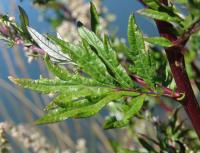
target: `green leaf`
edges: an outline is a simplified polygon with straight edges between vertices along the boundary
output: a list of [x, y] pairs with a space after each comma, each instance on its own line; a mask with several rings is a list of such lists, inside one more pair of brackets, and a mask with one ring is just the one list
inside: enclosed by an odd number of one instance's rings
[[92, 46], [92, 50], [101, 60], [105, 65], [110, 75], [117, 81], [120, 86], [125, 87], [130, 87], [130, 85], [134, 86], [133, 82], [132, 81], [126, 72], [126, 71], [119, 63], [116, 56], [116, 53], [112, 48], [109, 43], [107, 38], [105, 36], [104, 43], [92, 32], [90, 31], [86, 28], [80, 23], [79, 22], [78, 32], [79, 30], [79, 35], [80, 35], [82, 39], [86, 40], [88, 44]]
[[[48, 79], [41, 78], [40, 80], [22, 79], [18, 79], [13, 77], [9, 77], [10, 80], [16, 84], [25, 88], [28, 88], [39, 92], [46, 93], [53, 93], [57, 95], [53, 100], [46, 108], [46, 110], [53, 110], [43, 117], [37, 122], [38, 124], [51, 123], [64, 120], [65, 119], [73, 117], [74, 118], [78, 118], [89, 117], [94, 115], [99, 112], [102, 108], [110, 102], [118, 99], [125, 96], [137, 96], [140, 94], [135, 92], [125, 91], [113, 88], [106, 86], [102, 86], [95, 84], [86, 84], [89, 82], [80, 82], [72, 80], [65, 81], [57, 79], [52, 80]], [[137, 113], [130, 109], [127, 114], [130, 116], [130, 110], [133, 113]], [[135, 104], [135, 109], [139, 108]]]
[[[88, 99], [88, 97], [86, 96], [85, 95], [91, 96], [89, 93], [84, 95], [83, 95], [78, 96], [81, 98], [77, 99], [71, 99], [75, 97], [76, 98], [78, 94], [74, 94], [74, 95], [71, 93], [72, 96], [70, 96], [71, 100], [71, 102], [68, 96], [69, 95], [71, 94], [66, 93], [68, 94], [62, 94], [55, 98], [50, 104], [51, 107], [52, 104], [56, 104], [54, 105], [64, 108], [68, 109], [66, 110], [78, 108], [85, 106], [92, 105], [90, 104], [95, 104], [97, 101], [93, 99], [93, 100]], [[64, 98], [66, 99], [63, 99]]]
[[97, 33], [97, 32], [99, 25], [99, 16], [95, 6], [91, 1], [90, 3], [90, 7], [91, 21], [91, 28], [93, 32]]
[[141, 138], [138, 138], [139, 141], [144, 148], [150, 153], [156, 153], [155, 149], [147, 142], [146, 143], [146, 139], [145, 141], [144, 139], [140, 137]]
[[119, 126], [115, 126], [115, 124], [117, 121], [117, 120], [116, 116], [109, 116], [111, 117], [107, 117], [105, 121], [103, 126], [105, 130], [106, 129], [110, 129], [118, 127]]
[[[43, 93], [47, 94], [51, 93], [54, 94], [53, 99], [46, 108], [47, 114], [37, 121], [38, 124], [52, 123], [64, 120], [68, 118], [83, 118], [95, 115], [110, 102], [117, 103], [127, 97], [132, 97], [134, 101], [127, 104], [122, 104], [121, 110], [122, 110], [124, 117], [121, 121], [116, 120], [112, 126], [112, 121], [110, 126], [119, 127], [127, 125], [133, 116], [138, 113], [142, 106], [145, 96], [138, 90], [138, 86], [135, 85], [124, 67], [119, 63], [116, 52], [113, 48], [107, 35], [103, 38], [99, 37], [93, 32], [83, 26], [79, 26], [78, 31], [81, 38], [80, 42], [76, 44], [70, 43], [56, 37], [52, 36], [47, 37], [42, 35], [35, 30], [27, 26], [30, 35], [40, 48], [46, 52], [47, 54], [44, 59], [49, 70], [55, 75], [55, 79], [51, 79], [41, 78], [37, 80], [25, 79], [20, 79], [12, 77], [8, 78], [17, 85]], [[132, 51], [136, 56], [134, 63], [137, 69], [139, 59], [141, 59], [142, 54], [145, 54], [145, 60], [149, 59], [148, 53], [146, 56], [143, 35], [139, 30], [131, 29], [137, 33], [134, 37], [139, 36], [139, 41], [140, 45], [137, 46], [137, 52]], [[72, 71], [66, 66], [54, 62], [51, 60], [55, 60], [67, 62], [72, 62], [75, 70]], [[95, 7], [91, 5], [91, 12], [96, 21], [97, 13]]]
[[83, 45], [75, 45], [71, 43], [66, 42], [53, 36], [49, 36], [50, 38], [51, 39], [62, 48], [63, 52], [68, 54], [72, 60], [74, 62], [86, 73], [92, 78], [100, 82], [105, 83], [112, 85], [114, 81], [112, 77], [109, 75], [105, 66], [98, 57], [91, 49], [90, 46], [86, 45], [86, 42], [83, 41]]
[[106, 96], [102, 99], [96, 103], [92, 105], [82, 107], [69, 110], [64, 108], [58, 108], [54, 110], [49, 112], [48, 114], [44, 116], [35, 123], [39, 124], [43, 124], [52, 123], [65, 120], [65, 119], [73, 117], [76, 118], [83, 118], [92, 116], [99, 112], [103, 107], [111, 101], [115, 99], [117, 99], [123, 95], [113, 93], [107, 96]]
[[134, 61], [136, 57], [136, 55], [140, 54], [141, 53], [145, 53], [145, 48], [143, 36], [141, 32], [138, 28], [135, 22], [134, 16], [132, 15], [130, 15], [128, 25], [128, 41], [130, 46], [130, 50], [128, 54], [130, 59]]
[[[81, 38], [87, 41], [89, 45], [93, 46], [96, 50], [97, 53], [99, 57], [104, 58], [105, 58], [105, 60], [109, 61], [110, 64], [114, 66], [117, 66], [118, 64], [117, 57], [116, 59], [116, 54], [114, 50], [105, 50], [104, 45], [104, 43], [100, 40], [101, 39], [97, 37], [95, 33], [89, 30], [85, 27], [79, 22], [78, 25], [78, 31]], [[108, 44], [107, 40], [109, 39], [105, 39], [107, 45]]]
[[156, 74], [157, 76], [156, 70], [156, 66], [152, 58], [151, 59], [151, 55], [145, 54], [139, 54], [138, 56], [137, 54], [137, 59], [135, 60], [134, 65], [130, 65], [129, 67], [129, 71], [139, 76], [147, 83], [153, 88], [154, 88], [154, 85], [156, 81]]
[[91, 85], [102, 86], [106, 84], [102, 83], [101, 83], [97, 81], [93, 80], [89, 78], [84, 77], [78, 74], [73, 74], [69, 73], [67, 69], [62, 68], [58, 65], [53, 64], [50, 60], [48, 56], [45, 56], [45, 62], [47, 66], [49, 71], [51, 72], [60, 79], [66, 81], [76, 84], [89, 85]]
[[[51, 72], [60, 79], [65, 81], [70, 80], [74, 77], [68, 72], [67, 71], [67, 70], [62, 68], [58, 65], [53, 64], [50, 60], [49, 56], [47, 55], [46, 54], [44, 60], [47, 67], [50, 72]], [[77, 81], [79, 79], [78, 77]]]
[[[183, 4], [187, 4], [188, 2], [188, 0], [176, 0], [177, 3]], [[190, 1], [189, 2], [190, 4]], [[192, 1], [191, 0], [191, 2], [192, 2]]]
[[17, 85], [21, 86], [25, 88], [27, 88], [40, 92], [48, 94], [49, 93], [54, 93], [70, 91], [75, 91], [82, 87], [77, 84], [73, 84], [73, 82], [70, 82], [70, 79], [69, 82], [57, 79], [41, 79], [37, 80], [27, 79], [21, 79], [15, 78], [10, 76], [9, 79], [14, 83]]
[[83, 88], [79, 88], [76, 92], [72, 91], [67, 92], [63, 93], [54, 99], [53, 102], [57, 105], [61, 107], [69, 108], [70, 107], [79, 107], [83, 105], [91, 104], [93, 102], [86, 100], [84, 100], [80, 102], [80, 100], [84, 98], [84, 99], [88, 97], [95, 97], [104, 96], [113, 92], [114, 91], [110, 88], [96, 87], [81, 87]]
[[140, 111], [143, 105], [143, 103], [146, 97], [144, 95], [140, 95], [142, 96], [139, 96], [135, 98], [133, 98], [129, 105], [130, 105], [130, 109], [126, 112], [124, 118], [125, 120], [129, 120], [130, 119]]
[[[86, 79], [75, 82], [75, 80], [71, 80], [65, 81], [58, 79], [45, 79], [43, 78], [38, 80], [26, 79], [21, 79], [15, 78], [10, 76], [9, 79], [14, 83], [17, 85], [22, 86], [22, 87], [31, 89], [39, 92], [46, 93], [51, 93], [72, 92], [76, 92], [83, 88], [92, 88], [96, 90], [96, 92], [99, 91], [95, 88], [97, 87], [102, 88], [111, 88], [111, 86], [104, 86], [95, 82], [90, 81]], [[85, 82], [82, 82], [83, 81]]]
[[144, 79], [144, 81], [148, 83], [149, 85], [153, 87], [154, 85], [156, 73], [156, 66], [155, 66], [153, 61], [154, 61], [151, 57], [149, 53], [145, 51], [145, 48], [143, 36], [140, 30], [138, 29], [136, 24], [135, 23], [134, 17], [132, 14], [129, 18], [128, 29], [128, 38], [130, 47], [130, 51], [126, 54], [128, 54], [130, 59], [133, 61], [133, 65], [130, 65], [129, 67], [129, 71], [139, 76]]
[[138, 11], [139, 14], [152, 18], [158, 20], [169, 22], [173, 22], [178, 24], [179, 25], [181, 24], [182, 20], [178, 17], [176, 15], [172, 15], [166, 12], [156, 11], [158, 10], [146, 9], [142, 9]]
[[158, 0], [144, 0], [145, 5], [149, 7], [147, 8], [150, 8], [154, 10], [158, 10], [160, 7], [160, 2], [159, 4]]
[[28, 16], [25, 11], [21, 6], [18, 6], [20, 13], [20, 19], [22, 28], [25, 28], [27, 30], [26, 26], [29, 26], [29, 21]]
[[57, 45], [53, 43], [44, 36], [39, 33], [34, 29], [29, 27], [27, 27], [30, 34], [33, 39], [38, 45], [40, 48], [44, 50], [44, 52], [46, 52], [50, 57], [59, 61], [66, 62], [70, 62], [71, 60], [68, 55], [63, 53], [61, 50], [61, 48]]
[[177, 10], [176, 6], [171, 3], [170, 0], [167, 1], [168, 5], [163, 5], [162, 2], [161, 4], [159, 0], [144, 0], [144, 2], [148, 9], [149, 8], [153, 10], [159, 11], [160, 12], [164, 12], [168, 14], [169, 14], [169, 15], [174, 17], [175, 16], [181, 20], [184, 20], [184, 17], [179, 14], [181, 13]]
[[115, 128], [120, 128], [126, 126], [132, 118], [132, 117], [138, 113], [141, 109], [143, 105], [144, 99], [145, 101], [145, 96], [141, 95], [143, 96], [139, 96], [135, 98], [133, 98], [129, 105], [130, 105], [130, 109], [126, 111], [124, 115], [122, 120], [117, 120], [117, 118], [113, 116], [112, 117], [107, 119], [104, 124], [104, 128], [106, 129]]
[[167, 39], [163, 37], [148, 37], [144, 38], [146, 42], [150, 42], [149, 43], [161, 46], [166, 47], [170, 47], [174, 44], [172, 42]]

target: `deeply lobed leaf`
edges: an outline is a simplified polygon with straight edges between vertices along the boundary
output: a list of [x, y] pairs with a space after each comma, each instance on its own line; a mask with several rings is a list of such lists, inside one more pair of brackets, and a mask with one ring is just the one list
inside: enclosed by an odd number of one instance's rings
[[132, 14], [129, 18], [128, 29], [128, 37], [130, 48], [130, 50], [128, 54], [130, 59], [133, 61], [133, 65], [130, 65], [129, 67], [129, 71], [135, 74], [136, 74], [145, 80], [145, 82], [149, 83], [149, 85], [153, 87], [155, 82], [156, 70], [153, 60], [148, 52], [146, 52], [144, 40], [143, 36], [141, 32], [138, 28], [135, 22], [134, 16]]
[[[8, 78], [16, 84], [39, 92], [48, 94], [52, 93], [55, 95], [53, 99], [46, 108], [47, 114], [36, 123], [40, 124], [51, 123], [61, 121], [68, 118], [80, 118], [93, 116], [101, 110], [105, 106], [112, 101], [118, 103], [120, 99], [124, 99], [126, 96], [133, 97], [133, 102], [128, 105], [124, 104], [120, 104], [124, 113], [124, 120], [117, 120], [106, 128], [115, 127], [123, 127], [130, 121], [132, 117], [138, 113], [142, 106], [145, 98], [145, 93], [142, 93], [136, 84], [132, 80], [124, 67], [119, 63], [116, 52], [113, 48], [108, 36], [106, 34], [103, 39], [95, 34], [98, 24], [98, 16], [95, 8], [91, 3], [91, 15], [94, 21], [92, 23], [92, 32], [80, 23], [78, 25], [78, 31], [81, 38], [81, 41], [77, 44], [70, 43], [54, 36], [44, 36], [28, 26], [28, 30], [31, 36], [40, 48], [46, 52], [45, 61], [48, 68], [57, 78], [55, 79], [46, 79], [42, 78], [38, 80], [24, 79], [19, 79], [12, 77]], [[144, 80], [151, 84], [153, 81], [154, 70], [150, 67], [151, 60], [149, 54], [146, 53], [143, 35], [136, 25], [133, 15], [129, 20], [129, 27], [128, 32], [130, 47], [129, 53], [130, 58], [133, 62], [134, 69], [132, 72], [141, 76], [144, 77]], [[55, 60], [67, 63], [71, 62], [76, 73], [70, 71], [62, 65], [62, 66], [58, 63], [52, 62]]]
[[124, 87], [129, 87], [131, 84], [132, 86], [134, 85], [132, 81], [128, 75], [127, 75], [126, 71], [119, 63], [117, 59], [116, 53], [111, 47], [107, 37], [105, 36], [104, 40], [104, 44], [93, 32], [90, 31], [79, 23], [80, 26], [78, 28], [79, 33], [82, 39], [86, 40], [88, 44], [92, 46], [92, 50], [101, 60], [105, 65], [109, 73], [113, 78], [114, 76], [115, 81], [117, 81], [117, 83]]

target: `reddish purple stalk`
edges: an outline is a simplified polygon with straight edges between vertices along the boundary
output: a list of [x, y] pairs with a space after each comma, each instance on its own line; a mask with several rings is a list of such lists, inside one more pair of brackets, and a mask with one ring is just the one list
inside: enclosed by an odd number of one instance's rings
[[[189, 79], [185, 68], [185, 64], [184, 55], [181, 53], [182, 49], [182, 48], [174, 46], [173, 47], [167, 48], [165, 50], [170, 66], [171, 70], [177, 86], [177, 90], [180, 92], [185, 93], [185, 97], [182, 101], [181, 104], [182, 104], [190, 119], [192, 123], [192, 124], [196, 131], [199, 137], [200, 137], [200, 108], [198, 103], [195, 97], [194, 93], [192, 89], [191, 84]], [[161, 36], [163, 36], [167, 38], [172, 41], [173, 41], [175, 36], [171, 34], [166, 31], [165, 30], [166, 27], [172, 27], [168, 23], [157, 21], [157, 25]]]
[[[157, 86], [161, 88], [163, 92], [161, 95], [172, 98], [175, 100], [179, 99], [182, 95], [180, 93], [176, 92], [175, 93], [172, 89], [162, 86], [161, 84], [157, 84]], [[147, 89], [148, 89], [153, 92], [153, 88], [152, 90], [147, 83], [142, 79], [139, 77], [135, 75], [131, 75], [132, 80], [135, 82], [136, 82], [143, 87]]]
[[[186, 42], [189, 37], [190, 36], [187, 36], [188, 38], [181, 42], [181, 45], [177, 45], [167, 48], [165, 48], [166, 55], [170, 65], [171, 70], [177, 86], [177, 90], [181, 93], [181, 92], [185, 93], [185, 96], [181, 103], [189, 117], [193, 126], [197, 133], [200, 139], [200, 107], [194, 94], [188, 75], [186, 71], [185, 64], [184, 56], [182, 52], [184, 48]], [[173, 42], [177, 42], [177, 40], [181, 40], [175, 35], [170, 32], [173, 27], [171, 24], [161, 21], [156, 21], [156, 22], [160, 35], [168, 39]], [[163, 4], [167, 5], [167, 0], [160, 0]], [[199, 25], [198, 23], [195, 27], [195, 32], [197, 27], [198, 30], [199, 29]]]

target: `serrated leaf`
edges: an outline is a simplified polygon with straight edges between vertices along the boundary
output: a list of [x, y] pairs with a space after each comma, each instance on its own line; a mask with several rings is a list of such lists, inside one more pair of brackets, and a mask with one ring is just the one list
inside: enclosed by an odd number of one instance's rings
[[173, 46], [173, 43], [167, 39], [163, 37], [147, 37], [146, 36], [145, 41], [150, 43], [153, 44], [158, 45], [164, 47], [169, 47]]
[[[53, 102], [57, 105], [61, 107], [69, 108], [72, 107], [79, 107], [83, 105], [89, 104], [93, 103], [84, 99], [88, 97], [95, 97], [104, 96], [109, 94], [113, 92], [113, 89], [109, 88], [97, 87], [81, 87], [83, 88], [79, 88], [76, 92], [72, 91], [73, 92], [67, 92], [63, 93], [54, 99]], [[80, 102], [81, 98], [82, 99], [84, 100], [83, 101]]]
[[[20, 79], [12, 77], [9, 77], [10, 80], [17, 85], [40, 92], [45, 93], [53, 93], [70, 92], [76, 92], [83, 88], [90, 88], [98, 86], [98, 84], [92, 84], [92, 83], [88, 81], [89, 82], [75, 82], [72, 80], [65, 81], [57, 79], [41, 79], [37, 80], [27, 79]], [[108, 88], [110, 87], [106, 87], [104, 88]], [[101, 87], [100, 85], [99, 87]], [[102, 87], [103, 89], [103, 86]]]
[[117, 120], [116, 117], [112, 117], [107, 119], [104, 124], [104, 128], [106, 129], [115, 128], [120, 128], [126, 126], [134, 115], [136, 115], [141, 109], [143, 105], [144, 99], [145, 101], [145, 96], [139, 96], [137, 97], [132, 99], [131, 103], [130, 104], [130, 109], [126, 111], [124, 115], [122, 120]]
[[139, 54], [138, 56], [137, 54], [137, 59], [135, 59], [134, 65], [130, 65], [129, 67], [129, 71], [135, 74], [136, 74], [142, 78], [144, 78], [142, 79], [152, 87], [154, 87], [154, 84], [156, 80], [156, 67], [154, 62], [150, 57], [150, 55], [144, 54]]
[[99, 25], [99, 16], [95, 6], [91, 1], [90, 3], [90, 7], [91, 21], [91, 28], [93, 32], [97, 33], [97, 32]]
[[105, 84], [98, 82], [89, 78], [84, 77], [78, 74], [73, 74], [69, 73], [67, 69], [62, 68], [58, 65], [52, 63], [47, 55], [46, 57], [45, 55], [45, 62], [50, 72], [51, 72], [60, 79], [66, 81], [76, 84], [91, 85], [101, 86], [105, 85]]
[[127, 74], [125, 69], [121, 66], [117, 60], [115, 51], [113, 50], [108, 41], [106, 37], [105, 36], [104, 43], [92, 32], [90, 31], [86, 28], [80, 23], [79, 22], [78, 32], [79, 30], [79, 35], [80, 35], [82, 39], [86, 40], [88, 44], [92, 46], [92, 49], [106, 66], [107, 69], [109, 73], [121, 86], [126, 87], [130, 86], [130, 85], [134, 86], [133, 82]]
[[153, 87], [155, 79], [156, 73], [155, 66], [153, 60], [148, 52], [145, 51], [144, 39], [142, 34], [140, 30], [138, 29], [136, 24], [135, 23], [134, 17], [132, 14], [129, 18], [128, 29], [128, 38], [130, 47], [130, 51], [126, 54], [129, 54], [129, 58], [133, 61], [133, 65], [130, 65], [129, 68], [130, 72], [136, 74], [145, 80], [145, 82], [149, 83], [149, 85]]
[[107, 72], [107, 70], [105, 66], [98, 57], [91, 49], [90, 46], [86, 45], [85, 44], [83, 40], [83, 42], [84, 44], [79, 45], [75, 45], [71, 43], [66, 42], [57, 38], [53, 36], [48, 36], [63, 49], [63, 52], [69, 54], [69, 55], [74, 62], [86, 73], [92, 78], [100, 82], [110, 84], [110, 85], [113, 84], [113, 79]]
[[144, 2], [148, 9], [149, 8], [153, 10], [160, 11], [161, 13], [161, 11], [166, 13], [169, 14], [174, 17], [175, 16], [181, 20], [183, 19], [182, 15], [181, 17], [179, 12], [174, 5], [169, 1], [168, 2], [169, 5], [163, 5], [162, 2], [161, 4], [159, 0], [144, 0]]
[[30, 34], [34, 40], [38, 45], [40, 48], [44, 50], [44, 52], [45, 52], [50, 56], [55, 59], [59, 61], [66, 62], [70, 62], [71, 60], [68, 55], [63, 53], [61, 50], [61, 48], [57, 45], [53, 43], [44, 36], [39, 33], [35, 30], [33, 28], [27, 27]]
[[101, 39], [97, 37], [95, 33], [89, 30], [85, 27], [79, 22], [78, 25], [78, 30], [80, 37], [87, 41], [88, 43], [89, 44], [95, 48], [97, 52], [100, 57], [105, 58], [105, 60], [108, 60], [111, 65], [117, 66], [118, 64], [118, 62], [116, 58], [116, 54], [114, 50], [105, 50], [104, 45], [104, 43], [100, 40]]
[[135, 56], [141, 53], [145, 53], [145, 46], [143, 36], [141, 32], [137, 26], [135, 22], [134, 16], [132, 15], [130, 15], [128, 25], [128, 32], [127, 30], [128, 36], [128, 40], [130, 48], [129, 52], [128, 54], [130, 59], [134, 61], [136, 57]]
[[[67, 97], [69, 94], [63, 94], [57, 97], [50, 103], [53, 103], [49, 105], [56, 104], [54, 105], [58, 106], [62, 108], [65, 108], [69, 110], [70, 109], [80, 108], [81, 107], [91, 105], [96, 103], [96, 101], [95, 100], [91, 101], [92, 100], [87, 99], [87, 97], [83, 97], [79, 96], [82, 98], [74, 100], [70, 101], [69, 102], [69, 97]], [[77, 96], [73, 96], [74, 97], [78, 96], [77, 95], [78, 94], [74, 94]], [[71, 95], [70, 99], [72, 97], [72, 96]], [[90, 96], [89, 93], [88, 95]], [[61, 99], [64, 98], [66, 99]], [[82, 96], [84, 96], [83, 94]]]
[[57, 79], [51, 80], [42, 78], [39, 80], [23, 79], [19, 79], [12, 77], [8, 78], [17, 85], [44, 93], [55, 93], [58, 95], [46, 108], [46, 110], [54, 109], [53, 110], [36, 122], [39, 124], [43, 124], [56, 122], [61, 121], [65, 119], [73, 117], [74, 118], [78, 118], [89, 117], [94, 115], [99, 112], [102, 108], [110, 102], [110, 101], [118, 99], [124, 96], [138, 96], [139, 93], [127, 91], [121, 91], [118, 89], [113, 88], [104, 86], [99, 86], [95, 84], [87, 84], [87, 82], [79, 83], [72, 80], [65, 81]]
[[83, 107], [77, 108], [70, 110], [62, 108], [58, 108], [50, 112], [46, 115], [44, 116], [35, 123], [39, 124], [43, 124], [52, 123], [65, 120], [65, 119], [70, 118], [72, 117], [77, 118], [89, 117], [94, 115], [100, 111], [103, 107], [111, 101], [115, 99], [117, 99], [122, 96], [119, 94], [112, 94], [105, 97], [98, 102], [92, 105], [87, 106]]
[[163, 12], [155, 10], [149, 9], [142, 9], [138, 11], [139, 14], [152, 18], [158, 20], [169, 22], [173, 22], [179, 25], [181, 25], [181, 21], [182, 21], [181, 19], [174, 15], [175, 16], [172, 16], [168, 13], [167, 12]]

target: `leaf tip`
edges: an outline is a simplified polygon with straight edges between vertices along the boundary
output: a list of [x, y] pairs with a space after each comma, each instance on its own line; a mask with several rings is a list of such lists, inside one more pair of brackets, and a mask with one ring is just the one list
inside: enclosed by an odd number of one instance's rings
[[34, 121], [35, 126], [36, 125], [40, 125], [49, 124], [49, 122], [43, 120], [43, 116], [42, 118], [40, 118]]
[[18, 9], [21, 10], [23, 8], [19, 5], [18, 4]]
[[92, 1], [90, 1], [90, 6], [94, 5]]
[[8, 76], [8, 79], [15, 84], [19, 84], [18, 79], [12, 76]]
[[83, 26], [84, 26], [82, 22], [78, 21], [77, 23], [77, 27], [79, 28]]
[[134, 13], [131, 13], [129, 17], [129, 20], [133, 20], [134, 18]]

